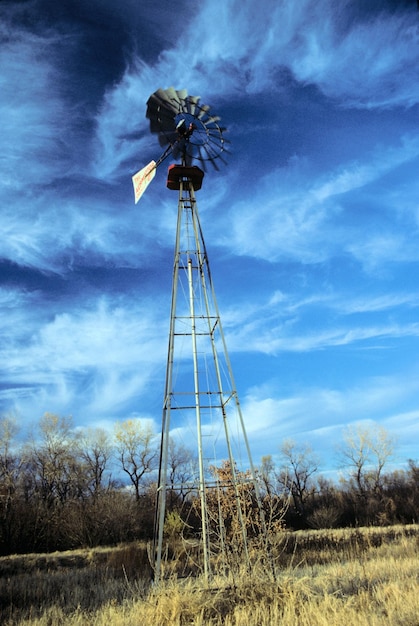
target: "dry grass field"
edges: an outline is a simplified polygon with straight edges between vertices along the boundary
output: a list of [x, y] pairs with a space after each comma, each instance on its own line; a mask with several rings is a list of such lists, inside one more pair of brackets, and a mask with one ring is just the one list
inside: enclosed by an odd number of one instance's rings
[[275, 549], [275, 580], [270, 571], [257, 562], [251, 572], [246, 571], [215, 578], [207, 585], [201, 577], [165, 580], [156, 588], [151, 583], [146, 548], [137, 544], [110, 548], [41, 555], [12, 556], [0, 558], [0, 622], [6, 626], [139, 626], [144, 624], [175, 626], [268, 626], [280, 624], [284, 626], [381, 626], [386, 625], [419, 626], [419, 525], [380, 528], [350, 529], [282, 533]]

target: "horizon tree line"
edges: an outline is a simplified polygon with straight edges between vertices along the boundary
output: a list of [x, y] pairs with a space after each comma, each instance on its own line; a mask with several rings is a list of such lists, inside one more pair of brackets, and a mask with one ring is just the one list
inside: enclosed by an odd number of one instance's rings
[[[75, 429], [71, 418], [47, 413], [39, 420], [37, 432], [20, 441], [17, 420], [9, 416], [0, 417], [0, 554], [52, 551], [152, 539], [159, 447], [158, 439], [148, 424], [136, 419], [115, 423], [113, 434], [101, 429]], [[338, 484], [320, 475], [320, 458], [308, 444], [297, 444], [290, 438], [279, 444], [277, 461], [270, 455], [263, 456], [257, 470], [264, 505], [274, 528], [296, 529], [416, 523], [419, 517], [419, 464], [410, 459], [405, 470], [385, 471], [395, 451], [395, 441], [383, 427], [372, 429], [360, 425], [346, 428], [339, 449], [339, 457], [343, 468]], [[168, 511], [172, 533], [177, 524], [186, 524], [192, 534], [197, 525], [195, 496], [191, 483], [196, 463], [195, 453], [182, 443], [172, 438], [169, 446], [168, 481]], [[229, 468], [225, 462], [210, 470], [218, 477], [227, 477]], [[229, 500], [228, 485], [224, 492], [225, 511]]]

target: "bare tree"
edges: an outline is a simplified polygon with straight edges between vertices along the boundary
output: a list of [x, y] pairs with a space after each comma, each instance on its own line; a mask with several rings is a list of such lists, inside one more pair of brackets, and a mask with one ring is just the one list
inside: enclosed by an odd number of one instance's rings
[[0, 418], [0, 542], [4, 545], [11, 545], [14, 531], [17, 528], [15, 508], [16, 498], [20, 496], [18, 492], [19, 488], [22, 461], [21, 457], [14, 447], [14, 441], [18, 431], [17, 422], [15, 418], [11, 416], [4, 416]]
[[271, 498], [274, 492], [274, 483], [276, 482], [275, 471], [275, 465], [271, 455], [262, 456], [259, 471], [260, 480], [266, 495]]
[[17, 422], [15, 418], [10, 416], [0, 417], [0, 496], [3, 502], [7, 503], [10, 499], [15, 489], [20, 466], [20, 459], [13, 451], [13, 443], [18, 431]]
[[349, 469], [349, 483], [354, 486], [360, 496], [365, 496], [371, 493], [376, 494], [381, 492], [383, 484], [383, 470], [385, 465], [394, 453], [394, 438], [381, 426], [368, 427], [368, 426], [359, 425], [347, 427], [344, 433], [344, 443], [340, 450], [340, 454], [343, 466]]
[[279, 482], [283, 485], [285, 491], [289, 493], [293, 499], [294, 507], [298, 514], [304, 517], [306, 513], [306, 507], [308, 500], [315, 494], [315, 483], [313, 479], [314, 474], [318, 471], [319, 460], [309, 444], [298, 445], [291, 439], [286, 439], [282, 444], [280, 450], [284, 466], [278, 477]]
[[45, 413], [39, 424], [40, 438], [32, 441], [27, 457], [27, 465], [33, 481], [32, 485], [34, 490], [49, 507], [58, 502], [64, 503], [68, 500], [78, 496], [85, 488], [85, 483], [83, 469], [80, 463], [78, 441], [73, 429], [73, 422], [71, 417], [63, 417], [50, 413]]
[[81, 525], [80, 519], [75, 524], [74, 515], [80, 502], [85, 502], [88, 495], [85, 467], [80, 456], [78, 436], [73, 427], [72, 417], [63, 417], [50, 413], [45, 413], [40, 420], [38, 432], [26, 446], [23, 454], [24, 462], [22, 481], [22, 488], [26, 509], [32, 519], [31, 534], [32, 550], [68, 549], [75, 545], [75, 537], [74, 528]]
[[109, 470], [109, 466], [113, 451], [113, 446], [108, 434], [104, 429], [98, 428], [91, 428], [84, 431], [81, 436], [79, 441], [80, 449], [80, 455], [85, 467], [88, 489], [92, 496], [96, 497], [100, 493], [112, 485], [110, 474], [108, 474], [106, 482], [106, 475]]
[[134, 489], [136, 501], [139, 501], [141, 494], [141, 485], [145, 475], [153, 471], [156, 467], [157, 458], [158, 454], [154, 439], [154, 434], [150, 426], [142, 424], [140, 419], [129, 419], [121, 423], [118, 423], [115, 428], [116, 450], [118, 459], [124, 472], [128, 475]]
[[168, 483], [170, 491], [169, 502], [169, 508], [172, 508], [178, 499], [183, 503], [193, 488], [193, 480], [196, 473], [197, 463], [197, 459], [193, 452], [177, 441], [170, 437], [168, 451]]

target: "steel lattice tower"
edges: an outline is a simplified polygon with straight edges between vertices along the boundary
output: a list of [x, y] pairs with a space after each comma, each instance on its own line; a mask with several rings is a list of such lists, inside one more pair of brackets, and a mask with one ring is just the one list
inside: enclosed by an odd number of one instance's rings
[[[202, 568], [207, 579], [211, 573], [211, 540], [208, 521], [207, 498], [209, 490], [219, 487], [210, 476], [209, 467], [227, 458], [231, 471], [231, 489], [234, 494], [244, 554], [248, 561], [247, 532], [237, 474], [237, 458], [233, 450], [238, 440], [240, 457], [245, 456], [247, 468], [246, 481], [252, 482], [256, 500], [260, 506], [260, 496], [246, 432], [223, 331], [195, 196], [195, 191], [201, 187], [203, 172], [197, 167], [173, 166], [169, 169], [168, 188], [179, 190], [178, 211], [174, 259], [169, 340], [162, 422], [161, 449], [157, 499], [155, 539], [156, 543], [156, 581], [160, 577], [166, 504], [169, 436], [172, 424], [176, 423], [194, 434], [198, 455], [198, 474], [196, 478], [196, 490], [199, 495], [201, 515]], [[216, 544], [222, 543], [223, 531], [220, 527]], [[217, 449], [221, 450], [222, 457], [217, 457]]]

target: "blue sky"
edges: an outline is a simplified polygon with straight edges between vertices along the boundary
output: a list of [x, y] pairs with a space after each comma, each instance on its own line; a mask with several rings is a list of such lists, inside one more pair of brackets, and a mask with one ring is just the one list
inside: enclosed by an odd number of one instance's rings
[[354, 423], [381, 424], [398, 438], [397, 463], [418, 457], [419, 413], [419, 131], [419, 14], [415, 1], [353, 1], [204, 0], [200, 3], [140, 0], [32, 0], [16, 2], [5, 0], [0, 6], [0, 114], [1, 236], [0, 245], [0, 412], [16, 414], [25, 432], [45, 411], [73, 416], [76, 426], [112, 427], [115, 421], [133, 417], [149, 420], [159, 429], [164, 384], [177, 197], [165, 187], [165, 163], [139, 204], [134, 206], [131, 175], [162, 152], [145, 116], [146, 100], [157, 89], [171, 86], [201, 97], [223, 120], [231, 143], [227, 166], [219, 172], [208, 171], [198, 200], [215, 286], [240, 399], [254, 456], [276, 455], [284, 437], [311, 444], [326, 468], [336, 466], [335, 449], [345, 427]]

